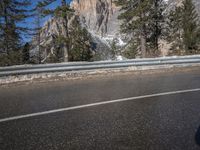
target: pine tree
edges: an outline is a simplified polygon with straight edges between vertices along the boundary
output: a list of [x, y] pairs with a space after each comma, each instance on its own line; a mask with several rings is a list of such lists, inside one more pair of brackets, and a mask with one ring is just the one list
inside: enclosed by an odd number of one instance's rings
[[0, 35], [1, 39], [1, 47], [2, 51], [8, 55], [12, 52], [14, 51], [18, 51], [20, 48], [20, 37], [18, 33], [17, 32], [17, 28], [13, 20], [11, 21], [6, 23], [6, 24], [2, 29], [2, 34]]
[[89, 33], [86, 28], [82, 27], [80, 23], [79, 17], [77, 16], [76, 16], [72, 23], [72, 30], [70, 30], [69, 35], [72, 35], [70, 36], [71, 42], [71, 47], [69, 51], [69, 61], [91, 61], [92, 57], [93, 57], [92, 50], [92, 39]]
[[116, 57], [118, 53], [117, 54], [118, 48], [117, 44], [118, 40], [119, 39], [113, 39], [110, 44], [111, 51], [112, 55], [112, 58], [115, 58]]
[[172, 43], [171, 46], [172, 44], [171, 48], [175, 53], [179, 53], [180, 54], [183, 49], [183, 43], [182, 32], [183, 34], [182, 25], [183, 27], [182, 22], [182, 8], [180, 7], [176, 7], [175, 10], [170, 12], [168, 16], [167, 25], [167, 41], [170, 43]]
[[23, 48], [22, 53], [22, 59], [24, 60], [22, 60], [24, 64], [29, 63], [30, 59], [29, 51], [30, 49], [30, 44], [28, 43], [26, 43]]
[[67, 5], [66, 0], [62, 0], [61, 3], [62, 4], [60, 8], [59, 6], [55, 11], [55, 16], [63, 18], [63, 25], [65, 30], [64, 31], [64, 37], [63, 37], [65, 40], [63, 50], [64, 48], [64, 62], [70, 61], [69, 60], [69, 55], [70, 43], [70, 39], [68, 25], [69, 19], [70, 19], [73, 14], [74, 16], [74, 10], [72, 10], [68, 4]]
[[[142, 57], [146, 57], [147, 41], [147, 24], [149, 20], [149, 13], [151, 5], [150, 1], [148, 0], [115, 0], [116, 5], [121, 6], [121, 10], [122, 12], [120, 16], [119, 17], [120, 20], [123, 20], [123, 22], [121, 26], [121, 29], [122, 33], [128, 34], [130, 35], [131, 33], [132, 38], [130, 39], [134, 39], [134, 37], [141, 39], [140, 40], [140, 42], [138, 44], [140, 50], [142, 54]], [[137, 41], [139, 40], [135, 40], [133, 41], [129, 41], [132, 42]]]
[[165, 22], [164, 13], [163, 13], [166, 8], [166, 4], [164, 0], [149, 0], [152, 1], [152, 5], [151, 7], [150, 14], [149, 19], [150, 17], [150, 22], [148, 26], [149, 33], [150, 37], [149, 36], [149, 41], [151, 45], [151, 48], [157, 51], [159, 50], [159, 41], [162, 37], [163, 35], [164, 26]]
[[198, 49], [198, 41], [199, 43], [198, 37], [199, 27], [197, 23], [198, 23], [198, 16], [193, 3], [192, 0], [184, 0], [183, 4], [182, 13], [182, 17], [183, 33], [183, 37], [184, 47], [187, 53], [193, 53], [193, 51]]
[[45, 16], [44, 11], [46, 11], [44, 7], [44, 6], [45, 5], [40, 2], [38, 2], [36, 6], [33, 10], [33, 14], [34, 22], [33, 22], [35, 26], [33, 29], [33, 34], [32, 34], [35, 41], [36, 41], [37, 56], [36, 60], [37, 58], [37, 63], [39, 63], [40, 64], [42, 60], [41, 60], [42, 58], [41, 53], [42, 49], [41, 42], [41, 34], [43, 19]]
[[[122, 33], [128, 34], [130, 36], [131, 34], [131, 43], [129, 48], [134, 47], [139, 47], [140, 51], [141, 51], [142, 57], [146, 57], [147, 53], [147, 49], [150, 53], [150, 50], [158, 50], [159, 48], [159, 40], [162, 36], [163, 29], [164, 19], [163, 13], [166, 7], [165, 2], [164, 0], [115, 0], [116, 5], [121, 6], [121, 10], [122, 12], [120, 16], [119, 15], [119, 19], [123, 21], [121, 28]], [[135, 53], [139, 50], [135, 49]], [[135, 42], [136, 42], [138, 46], [134, 43]]]
[[[22, 23], [28, 16], [29, 18], [29, 11], [26, 7], [30, 5], [29, 0], [1, 0], [0, 3], [0, 54], [6, 54], [3, 56], [5, 56], [9, 59], [18, 59], [16, 60], [9, 60], [10, 64], [6, 64], [9, 65], [15, 63], [19, 64], [20, 58], [18, 58], [17, 57], [17, 56], [20, 57], [20, 49], [22, 44], [21, 40], [24, 33], [27, 33], [28, 29], [28, 28], [23, 26]], [[14, 55], [15, 56], [10, 56], [10, 55]]]
[[193, 0], [184, 0], [182, 6], [177, 7], [174, 11], [170, 13], [169, 18], [169, 27], [170, 31], [169, 42], [172, 42], [172, 49], [179, 50], [179, 52], [185, 50], [186, 55], [187, 54], [191, 54], [198, 50], [199, 48], [199, 41], [200, 41], [199, 37], [200, 33], [200, 29], [198, 24], [199, 22], [198, 18], [199, 18], [195, 9], [195, 7], [192, 1]]

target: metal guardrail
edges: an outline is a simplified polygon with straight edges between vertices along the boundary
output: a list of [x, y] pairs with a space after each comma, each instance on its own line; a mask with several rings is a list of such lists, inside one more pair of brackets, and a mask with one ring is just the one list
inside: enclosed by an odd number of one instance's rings
[[32, 65], [13, 66], [9, 67], [0, 67], [0, 77], [14, 75], [22, 75], [29, 74], [44, 73], [55, 72], [74, 71], [88, 70], [97, 69], [120, 68], [124, 67], [139, 66], [151, 66], [164, 65], [183, 64], [189, 64], [200, 63], [200, 55], [195, 55], [191, 56], [187, 56], [173, 57], [151, 58], [141, 59], [136, 59], [121, 61], [109, 61], [89, 62], [82, 62], [66, 63], [52, 64]]

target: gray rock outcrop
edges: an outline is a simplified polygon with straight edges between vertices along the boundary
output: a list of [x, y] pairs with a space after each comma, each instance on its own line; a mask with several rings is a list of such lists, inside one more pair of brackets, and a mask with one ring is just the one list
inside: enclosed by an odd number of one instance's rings
[[120, 23], [117, 18], [120, 12], [119, 11], [119, 7], [115, 7], [117, 6], [113, 3], [113, 0], [73, 0], [71, 4], [71, 5], [79, 15], [82, 20], [82, 21], [87, 27], [89, 31], [93, 33], [103, 37], [114, 36], [119, 33], [119, 29]]

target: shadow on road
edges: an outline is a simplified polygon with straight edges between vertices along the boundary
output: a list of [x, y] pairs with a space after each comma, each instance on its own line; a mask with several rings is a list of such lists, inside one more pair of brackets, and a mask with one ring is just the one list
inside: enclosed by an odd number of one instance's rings
[[196, 142], [200, 147], [200, 127], [199, 127], [196, 133], [195, 138]]

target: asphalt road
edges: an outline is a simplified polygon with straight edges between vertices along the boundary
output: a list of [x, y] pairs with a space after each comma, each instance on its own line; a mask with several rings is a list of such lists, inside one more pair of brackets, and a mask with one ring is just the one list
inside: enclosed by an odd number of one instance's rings
[[[7, 87], [0, 87], [0, 150], [200, 150], [200, 90], [193, 90], [200, 88], [200, 67], [199, 70], [191, 70], [187, 72], [176, 71], [167, 73], [155, 74], [146, 74], [134, 75], [130, 74], [96, 78], [96, 79], [51, 82], [47, 83], [39, 83], [20, 85], [14, 85]], [[162, 93], [173, 92], [175, 93], [153, 96], [149, 96], [142, 98], [136, 98], [142, 96]], [[14, 119], [3, 121], [4, 118], [16, 117]], [[191, 91], [180, 93], [175, 91], [191, 90]], [[53, 110], [59, 110], [65, 108], [59, 112], [50, 112]], [[121, 98], [132, 98], [127, 101]], [[95, 104], [88, 107], [87, 104]], [[45, 114], [40, 114], [43, 112], [48, 112]], [[22, 118], [17, 118], [17, 116], [22, 116]], [[37, 114], [32, 117], [31, 114]], [[121, 101], [114, 101], [121, 99]], [[110, 101], [112, 103], [105, 103]]]

